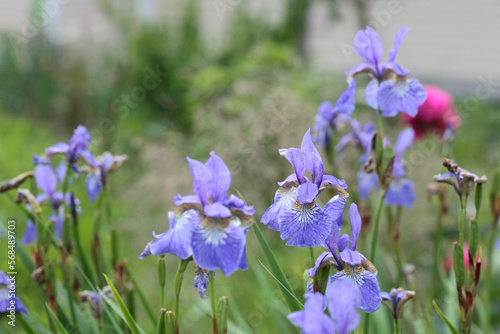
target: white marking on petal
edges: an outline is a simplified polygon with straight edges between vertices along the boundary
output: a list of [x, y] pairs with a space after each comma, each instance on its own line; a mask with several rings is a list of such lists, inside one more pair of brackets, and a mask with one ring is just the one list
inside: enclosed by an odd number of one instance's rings
[[206, 243], [211, 244], [214, 246], [218, 246], [220, 244], [225, 244], [225, 240], [227, 237], [227, 233], [226, 229], [221, 229], [217, 227], [209, 227], [207, 228], [203, 228], [202, 232], [203, 236], [206, 241]]
[[313, 203], [304, 204], [300, 204], [298, 202], [294, 203], [293, 208], [295, 213], [295, 217], [297, 221], [304, 225], [310, 224], [313, 220], [314, 215], [319, 208]]

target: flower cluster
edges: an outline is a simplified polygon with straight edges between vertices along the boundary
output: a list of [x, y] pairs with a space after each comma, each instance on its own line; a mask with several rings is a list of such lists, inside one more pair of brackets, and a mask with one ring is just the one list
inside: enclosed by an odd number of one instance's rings
[[227, 196], [231, 181], [230, 171], [222, 159], [211, 151], [209, 160], [204, 164], [199, 161], [187, 158], [193, 179], [193, 190], [194, 194], [185, 196], [177, 195], [174, 199], [175, 209], [168, 213], [170, 227], [166, 232], [159, 234], [153, 232], [154, 240], [147, 245], [140, 258], [144, 258], [149, 255], [159, 255], [170, 253], [182, 259], [186, 259], [192, 256], [197, 266], [203, 269], [213, 271], [220, 269], [226, 276], [238, 269], [247, 270], [245, 246], [246, 242], [246, 234], [252, 222], [252, 216], [255, 212], [252, 206], [246, 206], [243, 200], [233, 195]]
[[[267, 225], [271, 229], [279, 231], [282, 239], [289, 239], [286, 245], [302, 247], [316, 247], [324, 242], [341, 216], [348, 195], [345, 190], [347, 186], [344, 180], [340, 180], [333, 176], [323, 174], [323, 163], [320, 155], [312, 141], [309, 129], [304, 136], [300, 148], [281, 149], [280, 154], [286, 158], [294, 167], [295, 173], [290, 175], [282, 182], [277, 183], [280, 187], [275, 194], [274, 202], [267, 210], [262, 217], [261, 222]], [[326, 189], [334, 189], [339, 194], [330, 199], [322, 209], [316, 202], [316, 198]], [[311, 173], [310, 180], [306, 175], [306, 171]]]

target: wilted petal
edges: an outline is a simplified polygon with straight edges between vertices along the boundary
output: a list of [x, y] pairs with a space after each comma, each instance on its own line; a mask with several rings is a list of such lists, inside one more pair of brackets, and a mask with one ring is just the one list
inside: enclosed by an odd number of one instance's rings
[[51, 166], [47, 164], [40, 164], [35, 167], [34, 172], [36, 183], [38, 188], [51, 196], [55, 192], [57, 185], [57, 178]]
[[212, 198], [214, 202], [225, 200], [227, 198], [227, 194], [226, 194], [229, 189], [231, 182], [231, 177], [230, 172], [227, 166], [222, 159], [213, 152], [210, 152], [210, 157], [206, 164], [212, 174], [213, 186]]
[[27, 222], [27, 226], [21, 242], [23, 245], [27, 245], [33, 243], [37, 238], [37, 231], [36, 226], [32, 220], [28, 218]]
[[391, 79], [382, 82], [380, 85], [377, 98], [378, 105], [382, 112], [382, 117], [395, 117], [399, 112], [403, 112], [413, 117], [417, 114], [419, 106], [425, 101], [427, 93], [419, 80], [415, 79]]
[[393, 180], [390, 184], [383, 202], [387, 205], [402, 206], [407, 208], [411, 207], [416, 197], [414, 189], [414, 185], [412, 181], [408, 179]]
[[193, 179], [193, 190], [200, 200], [203, 205], [208, 204], [208, 200], [213, 192], [213, 181], [211, 172], [209, 168], [204, 164], [199, 161], [192, 159], [188, 157], [189, 166]]
[[182, 259], [185, 259], [192, 255], [191, 243], [192, 235], [195, 226], [199, 225], [199, 217], [195, 210], [187, 210], [177, 217], [171, 210], [168, 214], [170, 227], [165, 233], [156, 236], [157, 240], [153, 241], [150, 245], [150, 252], [154, 255], [161, 255], [167, 253], [172, 254]]
[[348, 87], [341, 95], [337, 101], [333, 111], [336, 112], [347, 115], [351, 115], [355, 108], [355, 95], [357, 86], [355, 81], [352, 76], [348, 76], [347, 79]]
[[86, 178], [85, 185], [88, 197], [91, 202], [95, 202], [102, 188], [102, 182], [101, 171], [99, 168], [89, 172], [89, 173]]
[[341, 334], [346, 334], [356, 329], [359, 325], [361, 317], [357, 310], [361, 305], [362, 296], [359, 290], [350, 280], [343, 279], [332, 282], [327, 295], [328, 301], [328, 308], [336, 330], [336, 333]]
[[307, 247], [305, 246], [314, 247], [323, 243], [330, 233], [333, 222], [326, 219], [323, 209], [316, 204], [300, 204], [296, 202], [288, 207], [284, 208], [282, 213], [278, 218], [279, 228], [282, 240], [289, 239], [286, 244], [290, 246]]
[[266, 225], [270, 228], [274, 230], [279, 230], [279, 225], [278, 223], [279, 217], [285, 208], [290, 207], [296, 200], [297, 187], [280, 187], [275, 194], [274, 203], [269, 207], [261, 218], [261, 222]]
[[348, 279], [358, 288], [362, 296], [360, 308], [367, 313], [375, 312], [380, 307], [381, 301], [379, 284], [375, 275], [370, 272], [363, 269], [361, 265], [354, 266], [346, 265], [346, 268], [342, 271], [330, 277], [327, 287], [326, 296], [336, 292], [329, 291], [330, 289], [334, 289], [332, 283], [337, 280]]
[[196, 228], [193, 233], [192, 242], [193, 257], [196, 264], [205, 269], [214, 271], [219, 268], [227, 277], [239, 268], [240, 262], [245, 246], [245, 234], [242, 228], [232, 223], [228, 226], [223, 228], [214, 224], [206, 227], [200, 224]]

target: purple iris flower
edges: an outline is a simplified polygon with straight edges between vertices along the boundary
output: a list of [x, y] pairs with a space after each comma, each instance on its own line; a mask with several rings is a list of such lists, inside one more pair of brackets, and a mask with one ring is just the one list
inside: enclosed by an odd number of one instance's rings
[[110, 173], [122, 165], [127, 159], [127, 155], [120, 155], [114, 156], [109, 152], [105, 152], [100, 156], [95, 159], [88, 150], [85, 159], [88, 164], [88, 174], [85, 181], [86, 190], [90, 201], [95, 202], [103, 187], [106, 185], [107, 177]]
[[340, 228], [332, 229], [332, 232], [325, 242], [324, 246], [330, 250], [330, 253], [324, 253], [320, 256], [322, 260], [317, 261], [315, 267], [308, 271], [309, 276], [316, 276], [318, 268], [322, 267], [322, 262], [331, 257], [337, 262], [333, 266], [340, 270], [340, 271], [330, 277], [327, 287], [326, 294], [330, 293], [335, 294], [335, 289], [333, 283], [340, 280], [348, 280], [355, 285], [361, 296], [360, 308], [367, 313], [375, 312], [380, 306], [381, 301], [379, 285], [377, 279], [377, 270], [370, 261], [365, 258], [366, 257], [356, 250], [356, 246], [362, 223], [356, 204], [352, 203], [350, 207], [349, 214], [351, 225], [351, 229], [352, 239], [347, 234], [339, 235]]
[[[398, 112], [404, 112], [414, 117], [418, 111], [418, 106], [424, 102], [427, 94], [421, 83], [416, 79], [406, 79], [411, 72], [394, 61], [396, 57], [400, 47], [406, 35], [410, 29], [406, 27], [399, 30], [396, 34], [394, 41], [394, 48], [390, 50], [387, 62], [380, 62], [384, 51], [384, 47], [381, 39], [377, 32], [372, 28], [368, 26], [363, 30], [359, 31], [355, 36], [353, 46], [356, 53], [365, 60], [357, 65], [352, 69], [345, 73], [349, 78], [363, 72], [367, 72], [372, 79], [367, 86], [365, 92], [365, 99], [368, 105], [375, 109], [380, 109], [383, 117], [392, 117], [396, 116]], [[347, 91], [353, 96], [353, 88], [349, 87]], [[353, 102], [348, 110], [355, 107]]]
[[360, 323], [360, 315], [357, 311], [361, 304], [361, 295], [355, 285], [347, 280], [340, 280], [333, 283], [333, 288], [328, 291], [326, 295], [326, 300], [328, 309], [330, 316], [325, 314], [325, 297], [320, 293], [309, 293], [305, 295], [306, 299], [304, 310], [295, 312], [288, 315], [289, 320], [295, 325], [301, 328], [302, 333], [315, 334], [330, 334], [334, 333], [341, 334], [346, 334], [356, 329]]
[[375, 172], [369, 173], [365, 173], [367, 172], [362, 169], [357, 173], [358, 185], [358, 191], [359, 197], [363, 200], [369, 199], [368, 198], [370, 193], [373, 189], [377, 189], [379, 186], [379, 180], [378, 176]]
[[[11, 281], [7, 275], [2, 271], [0, 269], [0, 313], [10, 312], [12, 305], [14, 305], [15, 312], [27, 313], [28, 311], [26, 308], [17, 296], [17, 293], [13, 294], [10, 289]], [[1, 237], [1, 230], [0, 235]]]
[[449, 159], [444, 159], [443, 166], [447, 168], [448, 172], [434, 176], [434, 181], [442, 183], [446, 183], [452, 186], [461, 199], [463, 193], [467, 196], [471, 193], [474, 188], [475, 184], [481, 184], [487, 182], [487, 177], [485, 176], [480, 177], [476, 174], [468, 171], [462, 168], [451, 160]]
[[[260, 221], [272, 229], [280, 231], [281, 240], [289, 239], [286, 245], [302, 247], [314, 247], [323, 243], [330, 233], [333, 225], [344, 206], [348, 195], [344, 190], [347, 186], [344, 180], [340, 180], [333, 176], [323, 174], [323, 164], [320, 154], [314, 146], [309, 129], [305, 134], [300, 148], [281, 149], [280, 153], [294, 166], [295, 173], [287, 177], [285, 181], [278, 183], [280, 187], [275, 194], [274, 203], [267, 209]], [[323, 209], [314, 200], [327, 188], [336, 190], [338, 195], [330, 199]], [[311, 173], [310, 179], [305, 175], [307, 171]]]
[[313, 142], [322, 147], [327, 147], [331, 144], [333, 136], [333, 132], [339, 130], [344, 124], [349, 122], [350, 117], [344, 113], [340, 113], [340, 108], [337, 106], [339, 103], [334, 107], [330, 101], [323, 101], [318, 108], [318, 112], [315, 116], [315, 121], [313, 138]]
[[81, 125], [79, 125], [74, 131], [74, 135], [70, 138], [69, 143], [65, 143], [61, 142], [54, 145], [46, 149], [45, 152], [49, 155], [60, 154], [64, 154], [67, 156], [69, 164], [73, 166], [81, 156], [85, 157], [90, 153], [87, 149], [91, 141], [91, 137], [86, 127]]
[[404, 309], [406, 303], [415, 296], [415, 291], [407, 291], [401, 288], [397, 289], [392, 288], [390, 293], [386, 292], [381, 292], [380, 294], [382, 298], [382, 303], [387, 306], [396, 322], [397, 322], [400, 317], [402, 317]]
[[22, 245], [28, 245], [36, 241], [37, 235], [37, 229], [35, 223], [30, 219], [28, 219], [26, 229], [21, 241]]
[[227, 194], [231, 181], [229, 169], [220, 157], [211, 151], [211, 157], [205, 164], [187, 157], [193, 179], [193, 195], [182, 196], [178, 195], [174, 198], [174, 203], [177, 207], [174, 212], [169, 213], [170, 227], [166, 232], [159, 235], [153, 234], [155, 238], [146, 248], [140, 257], [144, 257], [151, 254], [156, 255], [171, 253], [183, 259], [193, 256], [195, 263], [203, 269], [213, 271], [220, 268], [226, 277], [239, 268], [243, 270], [247, 268], [245, 247], [246, 243], [246, 232], [252, 220], [251, 216], [255, 212], [252, 206], [246, 206], [243, 200], [233, 195], [228, 198]]
[[371, 150], [373, 137], [376, 132], [373, 122], [368, 122], [363, 126], [360, 122], [353, 118], [351, 118], [349, 123], [350, 125], [350, 132], [345, 135], [341, 137], [338, 143], [334, 149], [338, 152], [343, 151], [347, 145], [347, 144], [351, 143], [353, 144], [364, 152], [360, 159], [360, 163], [363, 163], [367, 161]]

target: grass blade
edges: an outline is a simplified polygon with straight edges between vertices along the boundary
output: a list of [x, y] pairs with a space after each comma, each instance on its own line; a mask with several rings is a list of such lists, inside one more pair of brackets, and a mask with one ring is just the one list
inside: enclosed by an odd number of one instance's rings
[[449, 320], [439, 307], [435, 301], [433, 300], [432, 302], [434, 307], [438, 313], [445, 322], [448, 327], [453, 334], [459, 334], [459, 332]]

